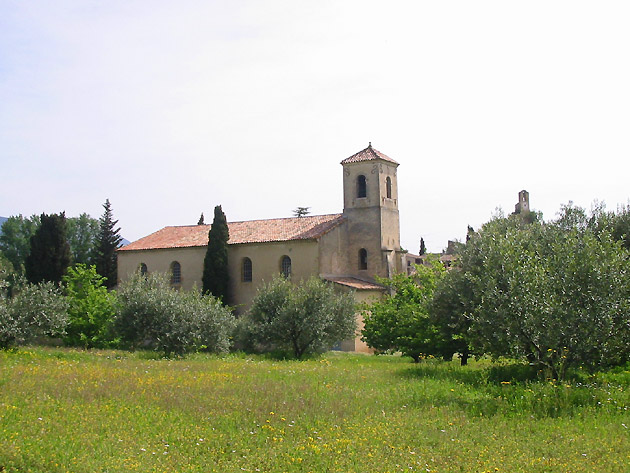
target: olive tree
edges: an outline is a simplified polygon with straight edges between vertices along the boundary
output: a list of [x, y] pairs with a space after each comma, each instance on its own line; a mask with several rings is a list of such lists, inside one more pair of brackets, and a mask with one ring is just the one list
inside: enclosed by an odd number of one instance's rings
[[355, 337], [356, 325], [354, 298], [352, 293], [338, 292], [331, 284], [314, 277], [296, 284], [283, 277], [277, 277], [259, 289], [254, 299], [250, 310], [242, 318], [239, 329], [241, 342], [248, 349], [259, 351], [267, 351], [278, 350], [292, 353], [297, 359], [309, 353], [320, 353], [330, 349], [339, 342]]
[[549, 376], [557, 379], [565, 377], [568, 369], [577, 366], [592, 368], [621, 363], [627, 359], [630, 343], [630, 253], [605, 228], [596, 232], [588, 225], [583, 211], [567, 206], [556, 220], [548, 223], [538, 221], [528, 224], [517, 216], [498, 217], [487, 223], [469, 239], [461, 255], [461, 268], [472, 288], [467, 316], [473, 342], [478, 350], [497, 356], [508, 356], [526, 360], [546, 371]]
[[43, 336], [57, 336], [63, 334], [67, 321], [67, 302], [56, 285], [50, 282], [45, 282], [37, 284], [25, 284], [15, 290], [13, 297], [9, 298], [0, 293], [0, 348], [6, 348], [12, 345], [20, 345], [32, 342]]
[[[459, 356], [461, 365], [466, 365], [472, 353], [469, 333], [470, 325], [469, 315], [474, 305], [474, 294], [466, 273], [456, 266], [443, 276], [437, 283], [429, 309], [430, 318], [440, 334], [443, 346], [448, 347]], [[477, 351], [477, 355], [482, 354]]]
[[187, 353], [202, 350], [217, 352], [226, 352], [230, 346], [230, 337], [234, 328], [235, 322], [230, 310], [224, 307], [218, 299], [201, 294], [198, 290], [178, 291], [170, 286], [168, 276], [154, 272], [148, 276], [138, 273], [119, 286], [117, 293], [118, 300], [115, 321], [116, 332], [123, 343], [131, 347], [146, 347], [162, 353], [168, 356], [173, 355], [181, 356]]

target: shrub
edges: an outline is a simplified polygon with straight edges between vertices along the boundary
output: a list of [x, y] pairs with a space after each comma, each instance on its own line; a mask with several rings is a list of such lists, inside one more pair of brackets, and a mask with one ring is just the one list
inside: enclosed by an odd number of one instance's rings
[[246, 349], [257, 351], [269, 351], [278, 350], [292, 353], [297, 359], [308, 353], [317, 353], [331, 349], [336, 343], [355, 336], [356, 328], [354, 297], [349, 293], [339, 293], [329, 284], [315, 277], [296, 285], [284, 278], [278, 277], [259, 289], [250, 310], [242, 319], [239, 325], [239, 338]]
[[115, 318], [115, 329], [122, 342], [131, 347], [147, 347], [169, 356], [174, 355], [180, 356], [190, 352], [205, 350], [213, 352], [226, 352], [230, 345], [230, 335], [233, 330], [235, 322], [230, 310], [223, 307], [217, 299], [211, 296], [204, 296], [197, 290], [181, 292], [171, 288], [167, 275], [154, 273], [148, 276], [137, 274], [121, 285], [118, 290], [117, 312]]
[[48, 335], [53, 336], [62, 335], [67, 322], [67, 303], [58, 287], [52, 283], [47, 282], [35, 285], [27, 284], [16, 290], [14, 297], [8, 298], [0, 295], [0, 348], [6, 348], [12, 345], [19, 345], [31, 342], [39, 337]]
[[112, 345], [113, 339], [112, 328], [115, 311], [114, 304], [115, 296], [109, 293], [104, 285], [105, 279], [96, 272], [96, 267], [79, 264], [74, 268], [70, 268], [67, 275], [62, 279], [66, 285], [65, 290], [68, 302], [68, 315], [69, 321], [64, 338], [64, 344], [76, 346], [83, 346], [87, 348], [98, 347], [102, 348]]

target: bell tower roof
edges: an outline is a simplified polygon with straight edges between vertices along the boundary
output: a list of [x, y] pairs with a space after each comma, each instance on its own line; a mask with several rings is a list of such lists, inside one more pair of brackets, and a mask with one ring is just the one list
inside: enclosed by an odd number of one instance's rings
[[373, 148], [370, 142], [368, 147], [361, 151], [343, 160], [340, 164], [344, 165], [353, 163], [369, 161], [378, 160], [383, 160], [396, 165], [400, 165], [396, 161], [392, 159], [383, 153]]

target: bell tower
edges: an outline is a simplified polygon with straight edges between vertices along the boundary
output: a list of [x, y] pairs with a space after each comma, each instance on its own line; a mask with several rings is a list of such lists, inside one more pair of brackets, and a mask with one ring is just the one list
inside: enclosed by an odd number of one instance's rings
[[398, 163], [372, 147], [371, 142], [367, 148], [342, 161], [343, 174], [344, 207], [343, 214], [347, 220], [348, 261], [351, 274], [361, 279], [373, 280], [374, 276], [390, 277], [399, 269], [398, 264], [400, 248], [400, 236], [398, 202], [397, 169]]

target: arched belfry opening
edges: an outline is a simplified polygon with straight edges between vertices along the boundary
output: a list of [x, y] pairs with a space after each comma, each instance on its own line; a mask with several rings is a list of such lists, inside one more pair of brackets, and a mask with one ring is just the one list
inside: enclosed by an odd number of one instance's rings
[[357, 178], [357, 198], [363, 198], [367, 197], [367, 181], [365, 176], [360, 174]]
[[367, 270], [368, 268], [368, 254], [366, 249], [362, 247], [359, 251], [359, 270]]

